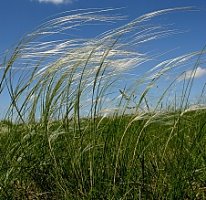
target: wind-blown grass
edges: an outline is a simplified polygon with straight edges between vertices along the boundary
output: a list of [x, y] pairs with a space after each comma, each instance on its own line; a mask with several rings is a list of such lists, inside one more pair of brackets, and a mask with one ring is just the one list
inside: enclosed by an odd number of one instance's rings
[[[132, 73], [151, 59], [147, 54], [137, 51], [140, 44], [176, 33], [175, 29], [171, 30], [159, 25], [151, 25], [152, 18], [178, 11], [189, 11], [193, 8], [176, 8], [157, 11], [144, 15], [123, 26], [89, 39], [72, 37], [73, 31], [81, 26], [93, 23], [109, 23], [125, 18], [118, 16], [107, 15], [114, 10], [81, 10], [57, 17], [45, 23], [32, 33], [27, 35], [7, 54], [1, 71], [0, 92], [7, 91], [11, 100], [10, 105], [5, 116], [0, 125], [0, 153], [1, 157], [0, 184], [0, 197], [4, 199], [150, 199], [205, 199], [205, 194], [205, 109], [204, 105], [197, 107], [201, 103], [196, 104], [196, 109], [190, 109], [190, 96], [196, 71], [200, 65], [204, 61], [205, 49], [198, 52], [194, 52], [164, 61], [152, 67], [144, 74], [138, 76]], [[180, 74], [171, 80], [152, 102], [149, 96], [158, 82], [175, 69], [193, 64], [193, 73], [189, 79], [183, 78], [185, 74]], [[175, 91], [176, 84], [180, 84], [180, 79], [183, 83], [180, 98], [174, 97], [167, 107], [167, 99], [171, 91]], [[204, 86], [200, 96], [202, 100], [205, 93]]]

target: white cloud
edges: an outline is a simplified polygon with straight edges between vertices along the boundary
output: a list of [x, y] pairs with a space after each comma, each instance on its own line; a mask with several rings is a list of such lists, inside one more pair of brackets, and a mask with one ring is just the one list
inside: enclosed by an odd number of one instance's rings
[[206, 75], [206, 68], [203, 68], [199, 67], [195, 70], [189, 70], [187, 71], [179, 77], [179, 81], [186, 80], [192, 78], [199, 78]]
[[37, 0], [38, 2], [43, 3], [51, 3], [56, 5], [61, 4], [72, 3], [75, 1], [73, 0]]

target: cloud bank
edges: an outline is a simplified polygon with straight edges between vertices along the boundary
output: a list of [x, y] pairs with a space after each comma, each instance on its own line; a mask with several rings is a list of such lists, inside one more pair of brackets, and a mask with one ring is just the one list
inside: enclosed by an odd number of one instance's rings
[[179, 77], [179, 81], [185, 80], [189, 79], [193, 77], [194, 78], [199, 78], [206, 75], [206, 68], [203, 68], [199, 67], [195, 70], [189, 70], [187, 71]]
[[56, 5], [61, 4], [72, 3], [76, 0], [35, 0], [41, 3], [51, 3]]

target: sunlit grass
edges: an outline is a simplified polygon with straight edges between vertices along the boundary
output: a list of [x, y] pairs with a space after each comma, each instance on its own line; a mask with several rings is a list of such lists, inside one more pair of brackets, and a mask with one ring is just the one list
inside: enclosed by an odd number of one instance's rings
[[[191, 93], [196, 71], [200, 65], [204, 63], [205, 49], [166, 60], [152, 67], [143, 74], [133, 75], [134, 69], [141, 72], [141, 66], [152, 59], [148, 54], [137, 50], [140, 44], [176, 33], [175, 30], [171, 30], [159, 25], [151, 25], [152, 19], [159, 16], [178, 11], [188, 11], [192, 8], [178, 8], [164, 10], [146, 14], [123, 26], [90, 39], [72, 37], [72, 31], [90, 23], [109, 23], [125, 19], [119, 16], [107, 15], [116, 10], [84, 10], [57, 17], [45, 23], [32, 33], [25, 36], [5, 57], [5, 61], [1, 69], [0, 94], [6, 91], [10, 97], [10, 104], [0, 124], [0, 198], [5, 199], [205, 199], [205, 156], [206, 108], [204, 103], [205, 91], [204, 85], [196, 103], [190, 103]], [[191, 77], [187, 72], [166, 78], [170, 73], [183, 66], [190, 67]], [[162, 79], [166, 79], [165, 87], [161, 87], [154, 99], [150, 97], [157, 85], [162, 83]], [[176, 92], [176, 88], [181, 88], [181, 94]]]

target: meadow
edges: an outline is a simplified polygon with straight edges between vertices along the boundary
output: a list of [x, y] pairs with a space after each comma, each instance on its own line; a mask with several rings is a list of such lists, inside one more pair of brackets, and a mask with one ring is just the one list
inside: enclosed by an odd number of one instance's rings
[[[157, 11], [146, 14], [128, 23], [113, 30], [108, 31], [93, 38], [73, 38], [72, 31], [91, 23], [111, 23], [125, 18], [111, 13], [117, 11], [110, 9], [105, 10], [91, 9], [65, 13], [44, 23], [31, 33], [24, 36], [17, 45], [5, 54], [0, 76], [0, 99], [8, 95], [10, 102], [0, 122], [0, 199], [139, 199], [206, 199], [206, 127], [205, 84], [195, 102], [190, 102], [195, 76], [204, 61], [205, 49], [165, 60], [150, 67], [145, 73], [135, 74], [145, 63], [151, 64], [151, 56], [137, 50], [140, 44], [159, 39], [176, 33], [175, 29], [165, 29], [164, 25], [153, 25], [152, 20], [172, 13], [189, 11], [193, 8], [177, 8]], [[189, 78], [186, 72], [175, 74], [175, 70], [183, 66], [190, 70]], [[167, 84], [162, 84], [165, 78]], [[168, 78], [172, 73], [172, 78]]]

